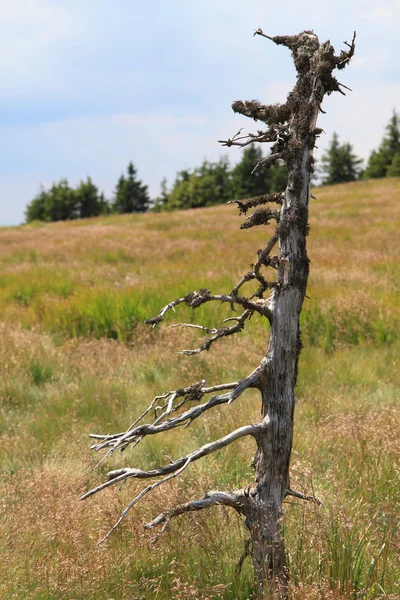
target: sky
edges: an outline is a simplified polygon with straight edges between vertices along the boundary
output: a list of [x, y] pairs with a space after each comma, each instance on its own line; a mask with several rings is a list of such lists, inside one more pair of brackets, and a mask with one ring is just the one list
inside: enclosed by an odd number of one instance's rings
[[37, 193], [41, 184], [47, 187], [65, 176], [73, 187], [88, 176], [111, 198], [118, 178], [131, 159], [153, 198], [159, 193], [161, 179], [166, 176], [170, 184], [179, 170], [196, 167], [205, 159], [216, 160], [225, 153], [233, 164], [240, 160], [240, 148], [222, 149], [216, 140], [229, 138], [242, 126], [245, 132], [254, 131], [254, 122], [232, 113], [231, 104], [234, 100], [258, 99], [263, 103], [283, 102], [296, 80], [289, 50], [252, 33], [260, 26], [269, 35], [293, 34], [312, 28], [322, 41], [330, 39], [338, 53], [357, 30], [356, 55], [349, 67], [339, 74], [339, 80], [354, 90], [344, 97], [336, 93], [325, 99], [319, 125], [326, 133], [319, 141], [318, 158], [336, 130], [341, 141], [351, 142], [356, 153], [365, 159], [379, 145], [393, 109], [400, 111], [400, 0], [279, 0], [154, 0], [147, 2], [138, 0], [0, 0], [0, 226], [23, 223], [25, 207]]

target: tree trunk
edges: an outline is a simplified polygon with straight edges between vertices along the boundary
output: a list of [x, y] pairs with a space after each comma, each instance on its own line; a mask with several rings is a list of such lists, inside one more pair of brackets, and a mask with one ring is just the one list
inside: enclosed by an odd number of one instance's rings
[[[289, 488], [289, 465], [293, 436], [293, 419], [295, 403], [294, 389], [296, 384], [298, 360], [301, 348], [299, 318], [305, 294], [308, 274], [308, 260], [306, 250], [309, 186], [310, 171], [301, 176], [301, 186], [296, 185], [296, 176], [301, 170], [294, 169], [289, 180], [282, 209], [279, 230], [279, 262], [278, 283], [268, 304], [272, 313], [270, 340], [263, 373], [259, 383], [262, 400], [262, 412], [266, 425], [257, 440], [258, 447], [255, 459], [256, 475], [256, 486], [249, 498], [250, 502], [246, 523], [250, 530], [253, 544], [253, 559], [260, 596], [264, 598], [268, 581], [271, 591], [284, 596], [287, 590], [288, 572], [280, 526], [283, 501]], [[308, 164], [308, 148], [303, 148], [293, 161], [303, 170], [303, 165]]]
[[[278, 276], [269, 299], [265, 301], [271, 326], [269, 345], [258, 387], [261, 393], [264, 425], [257, 437], [257, 452], [254, 460], [256, 471], [255, 486], [250, 493], [243, 509], [253, 543], [253, 560], [259, 595], [263, 598], [270, 594], [275, 597], [286, 597], [289, 577], [281, 529], [282, 503], [289, 490], [289, 466], [293, 437], [295, 398], [294, 390], [296, 383], [301, 343], [299, 319], [306, 291], [309, 267], [306, 249], [306, 237], [308, 233], [308, 211], [310, 178], [313, 171], [313, 152], [316, 136], [322, 131], [316, 129], [317, 117], [324, 94], [342, 90], [331, 72], [336, 68], [343, 68], [354, 53], [354, 38], [349, 50], [336, 57], [330, 42], [321, 45], [313, 32], [304, 32], [296, 36], [283, 36], [268, 39], [290, 48], [298, 74], [297, 82], [284, 105], [263, 106], [256, 102], [236, 102], [232, 105], [235, 111], [266, 123], [272, 132], [280, 132], [271, 154], [263, 163], [267, 166], [277, 159], [284, 159], [288, 169], [288, 180], [278, 221]], [[257, 34], [267, 37], [260, 29]]]

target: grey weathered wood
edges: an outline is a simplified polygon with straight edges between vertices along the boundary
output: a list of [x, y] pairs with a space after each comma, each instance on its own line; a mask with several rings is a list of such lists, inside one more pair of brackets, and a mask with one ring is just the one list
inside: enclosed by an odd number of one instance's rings
[[[313, 152], [316, 136], [321, 132], [315, 128], [320, 105], [325, 94], [339, 89], [339, 84], [331, 73], [347, 56], [336, 57], [330, 43], [321, 44], [313, 32], [304, 32], [296, 36], [268, 37], [260, 29], [256, 33], [291, 49], [298, 75], [297, 83], [283, 106], [261, 106], [256, 103], [234, 103], [234, 110], [264, 122], [272, 129], [287, 126], [281, 133], [285, 140], [278, 155], [285, 160], [288, 170], [288, 179], [278, 225], [278, 275], [269, 304], [271, 328], [269, 344], [263, 374], [259, 383], [262, 401], [262, 413], [269, 416], [269, 425], [257, 439], [258, 448], [255, 460], [256, 472], [256, 484], [245, 509], [246, 523], [251, 533], [253, 544], [253, 559], [260, 595], [264, 596], [267, 581], [271, 590], [284, 595], [288, 581], [288, 572], [280, 526], [283, 501], [289, 489], [289, 465], [293, 438], [296, 378], [301, 344], [299, 319], [306, 291], [309, 268], [306, 246], [310, 180], [313, 170]], [[354, 38], [349, 53], [354, 52]]]

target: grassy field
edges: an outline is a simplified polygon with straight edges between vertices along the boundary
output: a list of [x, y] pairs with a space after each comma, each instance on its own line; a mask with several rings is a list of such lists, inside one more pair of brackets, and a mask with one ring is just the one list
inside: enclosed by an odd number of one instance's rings
[[[221, 507], [174, 520], [156, 546], [151, 543], [154, 533], [143, 531], [143, 524], [166, 507], [201, 496], [208, 489], [238, 487], [251, 482], [252, 442], [246, 439], [198, 463], [137, 506], [104, 545], [96, 543], [110, 528], [141, 483], [129, 483], [121, 491], [110, 489], [84, 502], [79, 502], [80, 495], [104, 479], [104, 473], [125, 464], [145, 468], [176, 457], [243, 424], [258, 420], [259, 400], [252, 391], [231, 406], [221, 407], [214, 422], [209, 415], [184, 430], [166, 433], [91, 470], [100, 457], [90, 453], [87, 434], [124, 430], [158, 392], [183, 387], [204, 377], [210, 385], [245, 377], [258, 363], [266, 349], [268, 332], [257, 318], [236, 338], [224, 340], [200, 357], [176, 356], [175, 351], [196, 345], [200, 336], [194, 331], [167, 328], [178, 320], [215, 324], [227, 315], [225, 307], [202, 307], [197, 314], [184, 308], [158, 329], [151, 330], [142, 323], [169, 300], [203, 286], [217, 292], [227, 292], [246, 270], [269, 233], [263, 228], [241, 231], [234, 207], [223, 207], [136, 216], [113, 216], [74, 222], [0, 229], [0, 323], [1, 471], [0, 598], [42, 600], [251, 599], [251, 566], [247, 559], [240, 575], [234, 573], [247, 536], [239, 517]], [[292, 599], [400, 599], [400, 430], [400, 301], [400, 179], [390, 179], [319, 189], [312, 203], [309, 248], [311, 275], [302, 317], [303, 347], [297, 392], [296, 427], [291, 476], [293, 487], [322, 499], [322, 507], [290, 500], [285, 505], [284, 525], [291, 571]]]

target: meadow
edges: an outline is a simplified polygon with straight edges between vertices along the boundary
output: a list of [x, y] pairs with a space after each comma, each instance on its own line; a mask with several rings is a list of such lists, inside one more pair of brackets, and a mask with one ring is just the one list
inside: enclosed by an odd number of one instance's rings
[[[194, 289], [208, 288], [216, 293], [229, 292], [254, 260], [269, 233], [264, 227], [242, 230], [234, 205], [178, 212], [104, 217], [76, 222], [28, 225], [0, 230], [0, 398], [0, 467], [1, 471], [0, 598], [37, 600], [139, 600], [150, 599], [243, 600], [251, 598], [252, 571], [247, 558], [239, 575], [237, 565], [245, 546], [246, 532], [239, 516], [221, 507], [174, 519], [156, 545], [151, 542], [155, 534], [142, 526], [166, 507], [202, 496], [206, 490], [242, 487], [252, 480], [253, 443], [247, 438], [192, 465], [181, 477], [158, 489], [137, 506], [103, 545], [97, 545], [141, 486], [140, 481], [127, 484], [122, 490], [108, 489], [82, 503], [78, 497], [103, 480], [106, 472], [124, 465], [149, 468], [185, 453], [236, 428], [259, 419], [259, 398], [251, 390], [231, 406], [224, 406], [185, 429], [169, 432], [94, 467], [100, 457], [90, 451], [89, 433], [122, 432], [159, 392], [183, 387], [204, 378], [210, 386], [246, 377], [266, 352], [268, 331], [255, 316], [242, 334], [217, 342], [209, 352], [187, 358], [175, 352], [198, 345], [200, 332], [169, 327], [179, 321], [215, 325], [228, 315], [226, 307], [204, 306], [195, 313], [187, 307], [153, 330], [142, 321], [155, 315], [165, 303]], [[307, 494], [315, 493], [323, 506], [290, 499], [285, 504], [284, 526], [291, 573], [291, 599], [400, 599], [400, 372], [400, 179], [386, 179], [320, 188], [311, 202], [309, 247], [311, 274], [302, 316], [303, 348], [300, 363], [291, 472], [291, 486]]]

